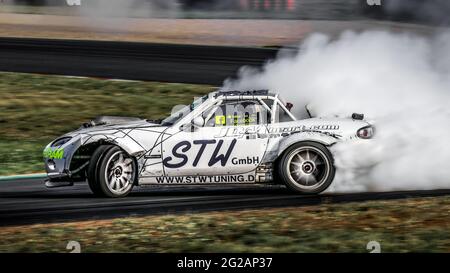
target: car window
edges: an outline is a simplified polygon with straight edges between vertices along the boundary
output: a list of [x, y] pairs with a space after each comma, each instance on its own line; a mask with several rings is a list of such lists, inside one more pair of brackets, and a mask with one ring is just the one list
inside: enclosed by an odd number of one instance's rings
[[252, 125], [267, 124], [267, 121], [270, 120], [270, 114], [265, 109], [258, 101], [248, 100], [241, 101], [224, 101], [221, 105], [213, 107], [202, 113], [202, 115], [206, 122], [204, 126], [208, 127], [238, 126]]
[[162, 120], [161, 123], [162, 126], [170, 126], [174, 124], [180, 120], [185, 116], [195, 109], [200, 105], [205, 102], [208, 98], [208, 94], [204, 96], [196, 99], [188, 106], [183, 107], [169, 116]]
[[271, 110], [274, 102], [274, 101], [273, 99], [263, 99], [263, 101]]
[[293, 121], [293, 120], [289, 114], [278, 104], [277, 111], [277, 115], [275, 117], [275, 122], [286, 122]]

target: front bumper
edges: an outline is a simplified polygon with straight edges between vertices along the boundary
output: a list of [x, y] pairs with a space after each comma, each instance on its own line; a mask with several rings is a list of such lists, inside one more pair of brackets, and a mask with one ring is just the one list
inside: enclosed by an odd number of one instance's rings
[[69, 173], [50, 172], [46, 174], [48, 178], [45, 181], [45, 186], [49, 188], [72, 186], [74, 182]]
[[45, 186], [48, 188], [53, 188], [62, 187], [73, 186], [73, 184], [75, 183], [66, 181], [56, 182], [48, 180], [45, 181]]
[[54, 187], [58, 185], [71, 185], [75, 182], [79, 181], [79, 179], [74, 179], [73, 175], [75, 172], [70, 170], [70, 165], [72, 158], [74, 154], [81, 144], [80, 138], [74, 138], [60, 146], [54, 147], [51, 145], [53, 142], [47, 145], [45, 149], [43, 154], [44, 158], [45, 169], [47, 174], [46, 186], [50, 187]]

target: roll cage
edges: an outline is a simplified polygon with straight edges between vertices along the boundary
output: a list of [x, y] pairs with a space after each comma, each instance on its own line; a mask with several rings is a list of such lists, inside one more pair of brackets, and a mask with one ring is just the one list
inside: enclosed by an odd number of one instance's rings
[[[173, 126], [182, 126], [186, 124], [190, 124], [193, 119], [201, 115], [210, 108], [214, 106], [219, 106], [223, 104], [221, 103], [232, 101], [250, 100], [257, 101], [270, 113], [270, 124], [280, 123], [276, 118], [280, 110], [284, 111], [292, 121], [297, 120], [295, 116], [289, 111], [282, 100], [280, 99], [279, 94], [272, 94], [268, 92], [264, 94], [247, 92], [241, 92], [231, 91], [229, 92], [215, 92], [208, 95], [208, 99], [205, 100], [199, 105], [189, 113], [182, 118], [177, 121]], [[272, 101], [271, 105], [265, 102], [268, 101]], [[258, 91], [252, 91], [255, 92], [260, 92]]]

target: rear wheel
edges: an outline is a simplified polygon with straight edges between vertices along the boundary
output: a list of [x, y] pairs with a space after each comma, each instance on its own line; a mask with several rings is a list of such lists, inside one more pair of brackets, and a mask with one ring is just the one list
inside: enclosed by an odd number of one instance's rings
[[318, 143], [312, 142], [300, 142], [289, 147], [284, 153], [278, 165], [278, 174], [288, 188], [295, 191], [308, 194], [317, 194], [327, 189], [334, 179], [335, 169], [332, 156], [329, 150], [324, 146]]
[[[91, 189], [95, 194], [110, 197], [124, 197], [130, 193], [137, 178], [137, 164], [134, 158], [129, 155], [117, 146], [109, 146], [109, 148], [104, 148], [98, 152], [102, 154], [97, 159], [97, 166], [92, 171], [94, 172], [89, 175], [89, 182], [93, 178]], [[97, 150], [102, 149], [101, 145]]]

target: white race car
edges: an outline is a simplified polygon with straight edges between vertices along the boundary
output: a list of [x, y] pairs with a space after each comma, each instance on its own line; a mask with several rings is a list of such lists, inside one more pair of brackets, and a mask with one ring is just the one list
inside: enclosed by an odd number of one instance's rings
[[375, 131], [370, 124], [364, 121], [362, 115], [354, 114], [348, 118], [307, 118], [298, 120], [290, 111], [292, 104], [284, 102], [278, 95], [265, 90], [255, 91], [218, 91], [197, 99], [190, 105], [184, 107], [161, 121], [153, 121], [136, 118], [110, 117], [100, 117], [84, 125], [79, 129], [62, 136], [50, 143], [44, 150], [44, 159], [48, 178], [46, 187], [70, 186], [75, 182], [87, 180], [92, 192], [97, 195], [112, 197], [123, 197], [130, 193], [133, 186], [150, 185], [246, 184], [250, 183], [271, 184], [284, 184], [289, 188], [300, 193], [316, 194], [325, 190], [333, 181], [335, 169], [329, 147], [337, 142], [353, 139], [371, 139]]

